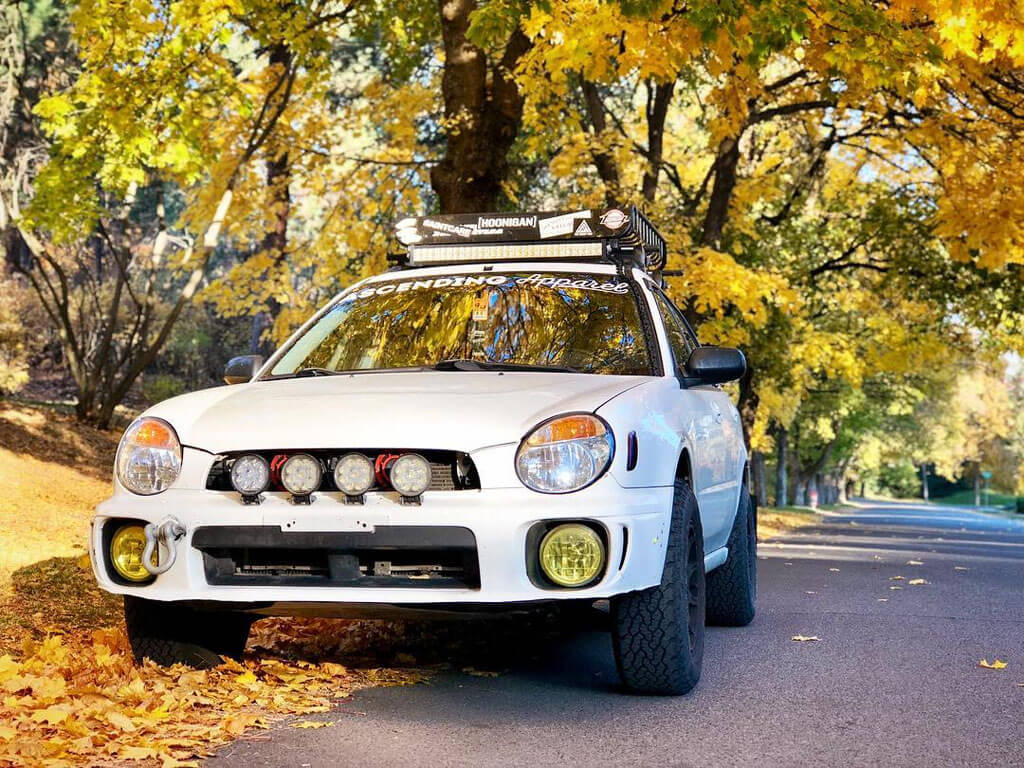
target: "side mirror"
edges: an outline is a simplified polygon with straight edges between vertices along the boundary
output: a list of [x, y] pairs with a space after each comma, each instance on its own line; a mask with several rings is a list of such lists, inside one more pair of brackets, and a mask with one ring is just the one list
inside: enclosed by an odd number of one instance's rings
[[244, 355], [231, 358], [226, 367], [223, 379], [229, 385], [249, 382], [255, 374], [264, 363], [264, 357], [260, 355]]
[[687, 378], [692, 380], [692, 384], [718, 384], [736, 380], [742, 377], [746, 370], [746, 362], [743, 353], [736, 348], [714, 347], [709, 346], [696, 348], [687, 360], [684, 373]]

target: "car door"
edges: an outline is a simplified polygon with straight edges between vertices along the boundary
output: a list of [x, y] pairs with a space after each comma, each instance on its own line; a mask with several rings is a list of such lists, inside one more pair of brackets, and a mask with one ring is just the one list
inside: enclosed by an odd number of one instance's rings
[[[691, 451], [694, 491], [700, 509], [707, 553], [726, 545], [735, 510], [737, 498], [735, 432], [738, 425], [738, 415], [728, 396], [716, 385], [682, 387], [669, 419]], [[682, 371], [686, 361], [699, 342], [680, 312], [660, 290], [654, 290], [655, 302], [664, 324], [674, 360], [674, 370]]]

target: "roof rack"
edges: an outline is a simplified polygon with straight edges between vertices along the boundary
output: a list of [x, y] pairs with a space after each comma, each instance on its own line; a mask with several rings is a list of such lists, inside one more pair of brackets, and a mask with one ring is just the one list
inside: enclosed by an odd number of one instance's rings
[[406, 253], [389, 256], [402, 268], [491, 261], [599, 261], [625, 267], [634, 266], [654, 273], [663, 269], [666, 259], [666, 241], [636, 206], [593, 211], [466, 214], [405, 218], [396, 224], [395, 237], [408, 249]]

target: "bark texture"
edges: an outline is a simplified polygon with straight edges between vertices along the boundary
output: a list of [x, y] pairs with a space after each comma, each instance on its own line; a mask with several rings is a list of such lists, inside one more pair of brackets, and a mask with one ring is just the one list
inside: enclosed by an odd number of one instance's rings
[[470, 16], [477, 6], [475, 0], [440, 0], [439, 4], [445, 59], [442, 88], [447, 128], [447, 143], [444, 157], [431, 171], [431, 184], [440, 201], [441, 213], [470, 213], [494, 210], [509, 172], [508, 154], [518, 134], [522, 118], [524, 100], [513, 77], [514, 70], [520, 58], [530, 48], [530, 41], [517, 26], [496, 61], [489, 61], [486, 52], [468, 39]]

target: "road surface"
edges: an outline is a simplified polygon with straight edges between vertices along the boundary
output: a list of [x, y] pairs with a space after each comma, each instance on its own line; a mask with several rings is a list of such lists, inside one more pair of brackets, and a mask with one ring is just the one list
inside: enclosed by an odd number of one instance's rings
[[[537, 648], [495, 650], [485, 669], [508, 670], [493, 678], [465, 674], [458, 649], [449, 658], [452, 669], [417, 687], [366, 690], [320, 718], [334, 722], [332, 727], [304, 731], [282, 724], [256, 738], [227, 745], [209, 762], [209, 766], [361, 766], [645, 766], [774, 765], [1024, 766], [1024, 593], [1024, 521], [954, 509], [903, 505], [866, 507], [828, 517], [820, 524], [760, 546], [758, 615], [749, 628], [708, 630], [702, 681], [691, 695], [675, 698], [633, 697], [620, 692], [607, 633], [591, 630], [549, 641]], [[980, 659], [1008, 662], [1000, 671], [979, 668]], [[794, 635], [819, 636], [817, 642], [794, 642]]]

